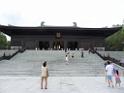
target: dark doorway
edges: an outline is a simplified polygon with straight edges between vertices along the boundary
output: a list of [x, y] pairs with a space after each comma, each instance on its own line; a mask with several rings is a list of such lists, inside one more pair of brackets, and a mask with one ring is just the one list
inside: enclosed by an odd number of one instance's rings
[[53, 43], [53, 49], [58, 50], [64, 49], [64, 42], [60, 40], [55, 40]]
[[48, 50], [49, 46], [49, 42], [47, 41], [41, 41], [40, 40], [39, 45], [40, 50], [44, 49], [47, 50]]
[[67, 48], [69, 48], [70, 50], [74, 50], [78, 48], [78, 42], [74, 41], [70, 41], [69, 43], [68, 41]]

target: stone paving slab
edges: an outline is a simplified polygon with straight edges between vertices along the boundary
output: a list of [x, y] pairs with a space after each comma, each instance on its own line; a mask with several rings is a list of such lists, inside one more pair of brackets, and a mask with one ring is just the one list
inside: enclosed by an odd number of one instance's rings
[[14, 76], [0, 76], [0, 93], [124, 93], [124, 77], [121, 77], [121, 82], [122, 80], [121, 87], [114, 87], [116, 88], [107, 87], [107, 83], [105, 82], [105, 78], [103, 77], [49, 77], [48, 80], [48, 88], [47, 90], [43, 89], [41, 91], [40, 86], [40, 77], [28, 77], [22, 76], [18, 77]]

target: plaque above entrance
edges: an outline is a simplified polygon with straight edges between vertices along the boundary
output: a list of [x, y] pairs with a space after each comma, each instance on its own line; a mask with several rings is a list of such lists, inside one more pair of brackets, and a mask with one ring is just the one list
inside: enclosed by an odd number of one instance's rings
[[56, 38], [60, 38], [61, 36], [61, 35], [58, 31], [56, 34]]

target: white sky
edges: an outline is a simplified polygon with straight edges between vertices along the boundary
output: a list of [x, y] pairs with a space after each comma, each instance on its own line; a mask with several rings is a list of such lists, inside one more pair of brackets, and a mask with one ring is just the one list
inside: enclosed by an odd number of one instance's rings
[[27, 26], [39, 26], [41, 22], [41, 21], [45, 21], [45, 25], [67, 26], [69, 26], [73, 25], [72, 22], [77, 22], [77, 25], [80, 27], [100, 27], [111, 26], [114, 24], [122, 24], [122, 22], [124, 18], [124, 0], [0, 0], [0, 24], [5, 25], [12, 24], [10, 25]]

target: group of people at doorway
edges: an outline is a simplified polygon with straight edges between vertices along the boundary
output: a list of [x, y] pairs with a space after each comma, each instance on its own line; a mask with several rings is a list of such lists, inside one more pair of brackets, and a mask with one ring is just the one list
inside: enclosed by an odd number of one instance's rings
[[111, 61], [107, 61], [104, 65], [105, 65], [106, 77], [105, 76], [107, 83], [108, 81], [108, 87], [110, 87], [114, 88], [114, 85], [112, 77], [114, 76], [115, 78], [115, 87], [117, 87], [117, 84], [120, 88], [120, 84], [121, 82], [120, 77], [119, 70], [115, 68], [113, 63]]

